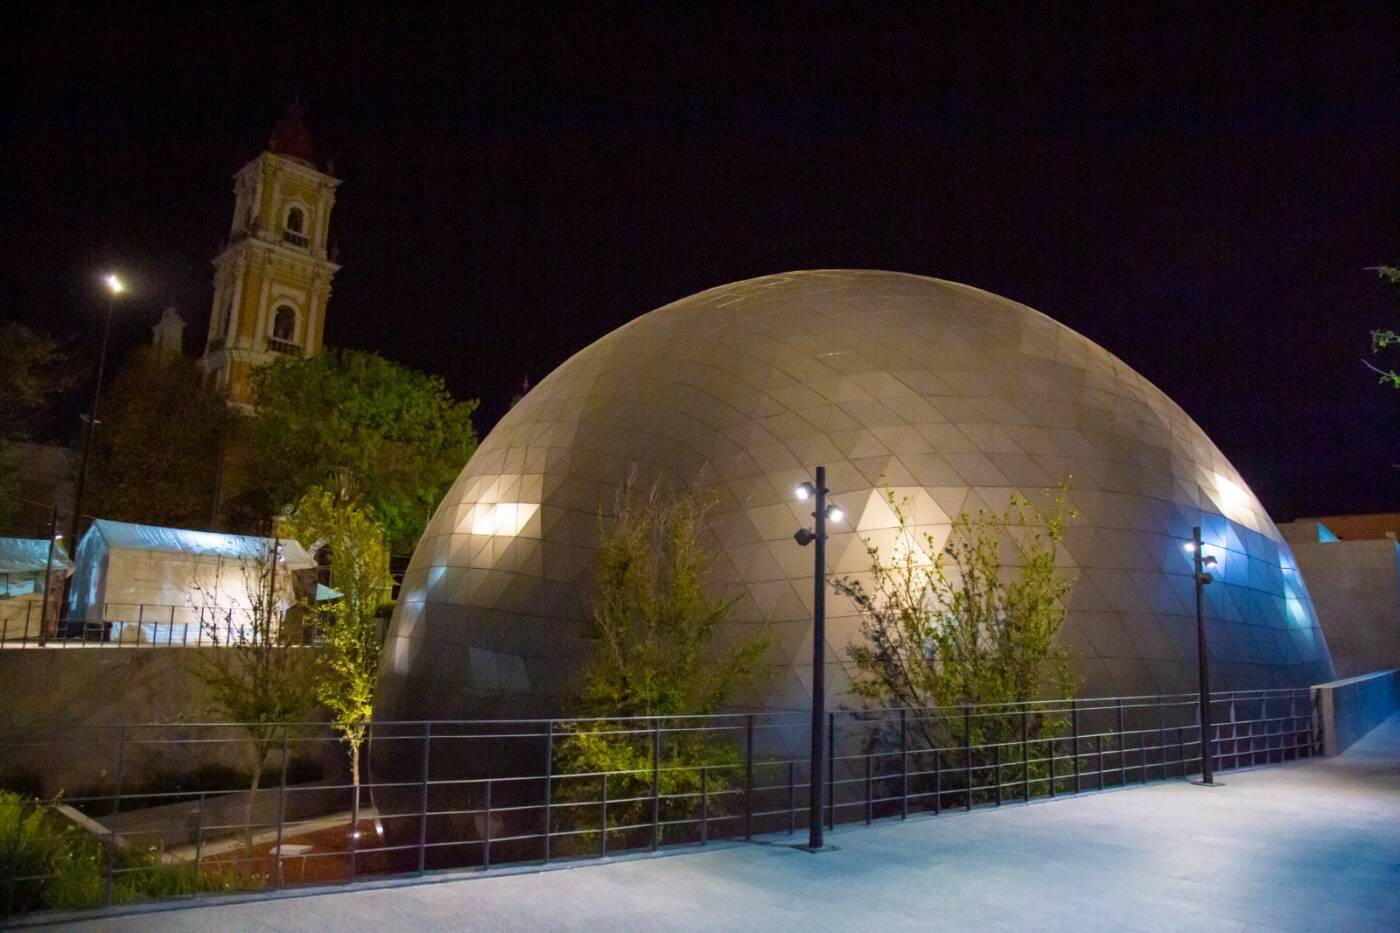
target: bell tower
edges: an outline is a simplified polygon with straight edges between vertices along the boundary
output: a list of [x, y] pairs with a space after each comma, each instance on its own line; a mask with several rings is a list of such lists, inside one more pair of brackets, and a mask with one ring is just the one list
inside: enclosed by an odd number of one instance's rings
[[329, 222], [339, 180], [315, 167], [311, 137], [302, 121], [300, 106], [294, 103], [274, 127], [266, 150], [234, 174], [234, 210], [229, 238], [223, 250], [214, 259], [214, 296], [206, 348], [199, 364], [237, 409], [251, 410], [251, 371], [283, 354], [311, 357], [320, 351], [326, 309], [337, 264], [327, 257]]

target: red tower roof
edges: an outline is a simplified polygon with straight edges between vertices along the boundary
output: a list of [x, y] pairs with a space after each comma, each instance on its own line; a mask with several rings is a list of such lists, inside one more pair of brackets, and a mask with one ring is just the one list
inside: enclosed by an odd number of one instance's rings
[[274, 125], [269, 142], [269, 150], [274, 153], [297, 159], [313, 166], [313, 147], [310, 133], [301, 120], [302, 112], [299, 102], [293, 102], [289, 107], [286, 114]]

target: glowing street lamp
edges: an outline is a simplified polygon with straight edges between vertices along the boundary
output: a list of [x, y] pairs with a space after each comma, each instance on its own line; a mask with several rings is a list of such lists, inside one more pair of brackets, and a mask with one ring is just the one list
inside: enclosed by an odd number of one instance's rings
[[111, 273], [103, 277], [109, 296], [94, 390], [92, 406], [88, 419], [70, 529], [69, 541], [75, 543], [78, 538], [78, 528], [83, 505], [94, 425], [98, 418], [101, 385], [104, 371], [112, 317], [116, 298], [127, 291], [126, 285], [117, 274]]
[[815, 499], [814, 517], [816, 530], [801, 528], [793, 536], [800, 547], [815, 543], [814, 564], [814, 601], [812, 699], [811, 719], [809, 821], [809, 849], [815, 851], [823, 847], [823, 825], [825, 742], [824, 630], [825, 626], [825, 556], [826, 526], [828, 521], [839, 522], [844, 518], [843, 510], [825, 500], [829, 491], [825, 486], [825, 466], [817, 466], [815, 472], [815, 483], [805, 482], [795, 488], [795, 497], [800, 501]]
[[1205, 568], [1217, 566], [1216, 557], [1204, 554], [1200, 529], [1198, 525], [1192, 529], [1192, 540], [1184, 545], [1185, 550], [1193, 555], [1196, 619], [1198, 651], [1198, 685], [1199, 693], [1202, 769], [1201, 786], [1220, 786], [1213, 779], [1214, 742], [1212, 737], [1213, 727], [1211, 715], [1207, 641], [1204, 620], [1204, 587], [1213, 582], [1214, 578]]

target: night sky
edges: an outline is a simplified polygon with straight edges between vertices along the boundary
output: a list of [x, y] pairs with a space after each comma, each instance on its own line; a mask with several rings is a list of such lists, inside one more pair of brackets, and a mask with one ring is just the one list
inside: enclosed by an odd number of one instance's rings
[[1224, 450], [1276, 518], [1400, 508], [1400, 399], [1364, 369], [1371, 328], [1400, 325], [1400, 295], [1364, 267], [1400, 260], [1400, 13], [1396, 4], [1255, 5], [993, 4], [798, 7], [736, 4], [566, 6], [455, 4], [439, 19], [397, 3], [359, 12], [347, 4], [226, 5], [173, 17], [170, 4], [130, 4], [96, 15], [87, 3], [8, 8], [3, 70], [0, 312], [90, 349], [103, 306], [97, 275], [111, 265], [130, 274], [134, 290], [117, 330], [119, 352], [149, 337], [146, 328], [173, 301], [191, 324], [190, 349], [202, 348], [211, 297], [210, 262], [227, 231], [232, 209], [231, 173], [264, 147], [273, 121], [299, 96], [321, 161], [344, 179], [331, 226], [341, 263], [326, 327], [327, 344], [367, 349], [444, 376], [456, 395], [482, 398], [482, 433], [499, 417], [524, 375], [537, 381], [576, 350], [639, 314], [707, 287], [767, 273], [814, 267], [880, 267], [966, 282], [1036, 307], [1107, 347], [1177, 400]]

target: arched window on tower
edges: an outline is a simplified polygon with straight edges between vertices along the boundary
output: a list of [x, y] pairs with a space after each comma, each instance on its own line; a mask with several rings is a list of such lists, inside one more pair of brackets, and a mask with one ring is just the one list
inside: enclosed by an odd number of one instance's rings
[[305, 247], [309, 245], [309, 238], [305, 235], [306, 219], [305, 212], [300, 206], [292, 206], [287, 210], [283, 233], [283, 240], [298, 246]]
[[287, 305], [281, 305], [276, 310], [273, 318], [272, 333], [267, 342], [268, 348], [274, 352], [300, 354], [301, 350], [296, 340], [297, 330], [297, 313], [293, 308]]

